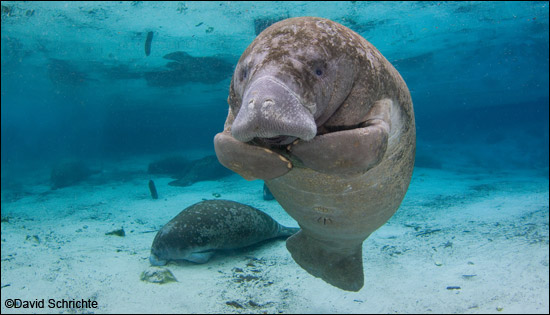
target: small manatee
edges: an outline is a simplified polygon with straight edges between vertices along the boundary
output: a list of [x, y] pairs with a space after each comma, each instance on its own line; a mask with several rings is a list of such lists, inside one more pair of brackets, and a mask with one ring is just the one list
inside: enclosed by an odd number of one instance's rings
[[282, 226], [262, 211], [240, 203], [226, 200], [207, 200], [195, 204], [185, 209], [170, 221], [157, 233], [151, 248], [150, 263], [156, 266], [164, 265], [170, 260], [186, 260], [197, 263], [204, 263], [208, 261], [216, 250], [224, 250], [241, 248], [255, 244], [265, 240], [280, 237], [289, 237], [300, 230], [296, 228], [290, 228]]

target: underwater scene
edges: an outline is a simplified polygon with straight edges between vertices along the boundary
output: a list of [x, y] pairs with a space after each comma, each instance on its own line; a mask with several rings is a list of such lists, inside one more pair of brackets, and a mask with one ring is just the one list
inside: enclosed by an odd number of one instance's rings
[[464, 2], [276, 1], [1, 1], [1, 313], [347, 313], [549, 313], [549, 1]]

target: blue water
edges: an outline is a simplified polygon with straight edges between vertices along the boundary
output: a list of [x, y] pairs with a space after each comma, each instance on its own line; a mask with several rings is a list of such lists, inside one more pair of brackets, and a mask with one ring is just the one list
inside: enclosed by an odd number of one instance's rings
[[[213, 155], [213, 136], [222, 130], [227, 114], [227, 98], [233, 70], [241, 54], [261, 30], [274, 21], [297, 16], [316, 16], [330, 19], [351, 28], [372, 43], [399, 71], [411, 91], [416, 119], [417, 139], [415, 174], [424, 169], [438, 170], [464, 174], [525, 173], [524, 182], [547, 181], [541, 188], [548, 195], [549, 147], [549, 2], [285, 2], [102, 2], [32, 2], [2, 1], [1, 27], [1, 140], [2, 208], [9, 203], [16, 208], [14, 191], [25, 185], [47, 185], [52, 166], [67, 159], [83, 161], [97, 168], [120, 159], [144, 158], [143, 170], [147, 171], [147, 163], [174, 153], [199, 152]], [[185, 69], [174, 69], [165, 55], [180, 51], [189, 54]], [[407, 195], [406, 204], [417, 198], [425, 201], [430, 191], [422, 188], [422, 180], [412, 180], [415, 196]], [[31, 180], [24, 176], [33, 172], [44, 172], [48, 176]], [[537, 206], [548, 212], [548, 200]], [[25, 178], [23, 185], [17, 178]]]
[[[480, 145], [481, 151], [469, 152], [468, 162], [477, 163], [481, 159], [484, 166], [506, 168], [548, 168], [548, 7], [546, 2], [470, 3], [380, 3], [342, 2], [329, 5], [318, 3], [257, 3], [215, 2], [206, 4], [189, 2], [159, 3], [136, 2], [118, 3], [10, 3], [2, 3], [2, 167], [29, 159], [48, 161], [71, 155], [77, 157], [109, 157], [115, 155], [150, 153], [193, 147], [211, 149], [213, 135], [221, 130], [227, 111], [226, 101], [232, 69], [212, 69], [218, 77], [214, 82], [204, 82], [207, 78], [197, 78], [196, 82], [181, 80], [172, 86], [151, 86], [143, 76], [148, 72], [167, 70], [165, 54], [182, 50], [195, 57], [213, 56], [234, 66], [242, 52], [255, 37], [255, 20], [311, 15], [332, 19], [358, 32], [377, 47], [402, 75], [411, 91], [416, 113], [419, 158], [431, 142], [461, 145], [472, 144]], [[154, 33], [149, 57], [144, 51], [147, 32]]]

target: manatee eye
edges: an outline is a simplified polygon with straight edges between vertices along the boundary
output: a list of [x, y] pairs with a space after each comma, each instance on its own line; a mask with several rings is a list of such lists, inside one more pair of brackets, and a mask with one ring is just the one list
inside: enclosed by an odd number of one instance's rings
[[312, 67], [309, 69], [313, 69], [313, 74], [314, 72], [317, 77], [323, 76], [327, 68], [327, 65], [325, 61], [323, 60], [318, 60], [309, 65]]

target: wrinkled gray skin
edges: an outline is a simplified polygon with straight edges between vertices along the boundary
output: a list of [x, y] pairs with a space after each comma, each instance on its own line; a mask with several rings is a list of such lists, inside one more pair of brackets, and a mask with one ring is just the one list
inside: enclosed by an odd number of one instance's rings
[[150, 263], [157, 266], [163, 265], [172, 260], [186, 260], [198, 263], [206, 263], [217, 250], [235, 249], [255, 244], [272, 238], [289, 236], [297, 232], [299, 228], [288, 228], [279, 224], [269, 216], [261, 211], [250, 206], [227, 200], [207, 200], [195, 204], [185, 209], [170, 221], [157, 233], [151, 248]]
[[415, 151], [415, 126], [413, 108], [409, 90], [400, 75], [376, 48], [355, 32], [337, 23], [322, 18], [302, 17], [288, 19], [274, 24], [261, 33], [243, 53], [236, 68], [230, 87], [228, 115], [223, 132], [217, 134], [214, 140], [217, 157], [223, 165], [249, 180], [263, 179], [274, 196], [284, 209], [299, 223], [302, 230], [287, 240], [287, 247], [295, 261], [308, 272], [343, 290], [359, 291], [364, 283], [362, 260], [362, 242], [394, 214], [404, 197], [412, 175]]

